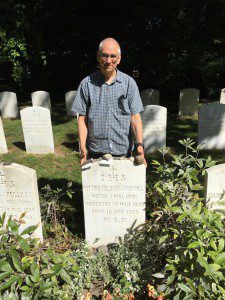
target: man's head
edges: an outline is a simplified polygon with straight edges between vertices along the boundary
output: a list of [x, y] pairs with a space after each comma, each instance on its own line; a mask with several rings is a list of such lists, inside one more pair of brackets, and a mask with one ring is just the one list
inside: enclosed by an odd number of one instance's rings
[[97, 58], [100, 65], [101, 72], [105, 73], [113, 73], [117, 66], [120, 62], [121, 58], [121, 51], [119, 43], [114, 39], [112, 38], [105, 38], [99, 45], [98, 53], [97, 54]]

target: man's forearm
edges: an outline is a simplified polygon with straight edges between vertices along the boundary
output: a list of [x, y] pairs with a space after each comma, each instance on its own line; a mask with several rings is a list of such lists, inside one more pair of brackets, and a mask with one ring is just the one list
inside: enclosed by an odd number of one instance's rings
[[143, 141], [143, 131], [142, 122], [140, 114], [136, 114], [131, 116], [131, 125], [132, 131], [136, 140], [136, 142], [142, 143]]
[[79, 115], [78, 120], [78, 134], [80, 146], [80, 150], [82, 154], [85, 153], [86, 155], [86, 143], [88, 130], [87, 127], [87, 116], [85, 116]]

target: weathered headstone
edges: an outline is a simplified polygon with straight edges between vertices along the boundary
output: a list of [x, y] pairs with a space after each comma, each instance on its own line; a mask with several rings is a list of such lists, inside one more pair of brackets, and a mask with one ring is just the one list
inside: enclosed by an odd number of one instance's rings
[[198, 110], [199, 98], [200, 91], [198, 89], [192, 88], [188, 88], [180, 91], [179, 110], [179, 115], [193, 115], [197, 114]]
[[67, 116], [77, 116], [75, 115], [77, 114], [72, 111], [71, 110], [74, 100], [76, 93], [76, 91], [70, 91], [66, 93], [65, 96], [66, 106], [67, 112]]
[[141, 92], [141, 97], [143, 105], [143, 106], [150, 105], [159, 105], [159, 91], [154, 89], [146, 89]]
[[39, 238], [43, 241], [42, 231], [40, 209], [38, 191], [37, 182], [36, 171], [25, 166], [13, 163], [12, 164], [8, 164], [0, 163], [0, 212], [1, 216], [5, 211], [8, 218], [11, 214], [13, 219], [18, 219], [22, 213], [27, 212], [23, 220], [27, 223], [21, 225], [21, 231], [25, 228], [29, 226], [39, 224], [38, 228], [34, 232], [33, 236]]
[[224, 88], [222, 89], [221, 90], [220, 99], [220, 103], [221, 103], [225, 104], [225, 88]]
[[167, 116], [167, 109], [164, 107], [156, 105], [147, 105], [149, 106], [145, 106], [145, 108], [143, 112], [141, 112], [141, 116], [143, 125], [143, 141], [145, 145], [145, 152], [148, 153], [152, 153], [158, 148], [166, 146], [166, 138]]
[[225, 149], [225, 105], [220, 103], [212, 103], [199, 107], [198, 128], [198, 144], [201, 149]]
[[54, 145], [51, 120], [50, 110], [42, 107], [28, 107], [20, 110], [23, 131], [26, 149], [27, 153], [40, 154], [50, 153], [54, 153]]
[[2, 123], [1, 116], [0, 118], [0, 154], [5, 153], [9, 152], [8, 151], [6, 142], [5, 137], [5, 136]]
[[127, 229], [131, 227], [134, 223], [136, 226], [145, 222], [145, 195], [146, 169], [144, 165], [135, 166], [133, 162], [127, 159], [119, 160], [114, 158], [110, 166], [100, 164], [102, 162], [96, 161], [91, 165], [90, 169], [82, 170], [83, 197], [84, 201], [85, 229], [86, 240], [92, 245], [96, 239], [100, 239], [93, 245], [97, 246], [115, 242], [117, 237], [121, 236], [122, 237], [127, 233]]
[[224, 164], [217, 165], [207, 169], [206, 172], [206, 203], [207, 207], [211, 210], [221, 210], [225, 211], [225, 179], [224, 181], [225, 175], [225, 164], [223, 163]]
[[36, 91], [31, 94], [32, 101], [32, 105], [35, 107], [43, 107], [48, 109], [51, 110], [51, 105], [50, 96], [48, 92], [44, 91]]
[[2, 118], [18, 118], [19, 114], [19, 112], [17, 98], [16, 94], [12, 92], [7, 92], [1, 92], [0, 95], [0, 110]]

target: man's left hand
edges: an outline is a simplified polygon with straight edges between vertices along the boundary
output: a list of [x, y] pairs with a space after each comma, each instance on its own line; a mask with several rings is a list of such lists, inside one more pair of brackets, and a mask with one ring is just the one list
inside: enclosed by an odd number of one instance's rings
[[138, 156], [139, 154], [142, 158], [143, 157], [144, 160], [143, 163], [146, 167], [147, 169], [147, 163], [144, 156], [144, 150], [142, 146], [138, 146], [136, 149]]

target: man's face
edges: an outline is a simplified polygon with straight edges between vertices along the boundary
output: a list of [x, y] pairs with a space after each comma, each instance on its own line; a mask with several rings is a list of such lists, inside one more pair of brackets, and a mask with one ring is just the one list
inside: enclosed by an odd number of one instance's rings
[[101, 50], [101, 51], [98, 52], [97, 58], [100, 65], [100, 68], [103, 73], [108, 72], [110, 73], [114, 71], [119, 63], [120, 63], [121, 56], [118, 51], [119, 49], [118, 45], [116, 43], [110, 42], [106, 42], [103, 46]]

